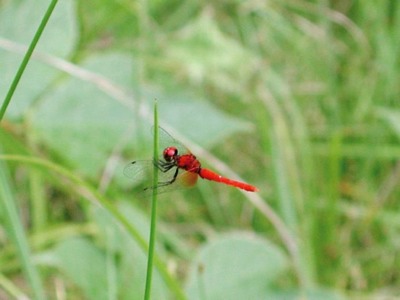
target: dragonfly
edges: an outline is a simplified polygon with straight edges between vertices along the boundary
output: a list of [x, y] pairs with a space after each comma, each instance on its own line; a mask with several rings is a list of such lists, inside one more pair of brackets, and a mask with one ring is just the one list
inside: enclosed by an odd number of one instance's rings
[[160, 150], [161, 154], [157, 160], [140, 160], [134, 161], [127, 165], [124, 170], [124, 174], [128, 177], [133, 178], [136, 182], [144, 178], [150, 178], [155, 166], [158, 172], [159, 181], [156, 186], [148, 186], [143, 190], [150, 190], [157, 188], [158, 193], [165, 192], [176, 189], [182, 186], [189, 187], [195, 185], [199, 177], [203, 179], [225, 184], [234, 187], [250, 192], [257, 192], [258, 188], [249, 184], [227, 178], [213, 171], [203, 167], [195, 155], [190, 152], [187, 148], [174, 138], [166, 131], [159, 126], [159, 133], [161, 149]]

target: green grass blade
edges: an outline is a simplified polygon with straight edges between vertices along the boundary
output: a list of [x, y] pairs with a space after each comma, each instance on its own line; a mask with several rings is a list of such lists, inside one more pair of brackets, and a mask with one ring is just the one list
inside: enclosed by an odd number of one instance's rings
[[[66, 169], [54, 163], [42, 159], [19, 155], [0, 155], [0, 160], [17, 161], [23, 163], [41, 167], [53, 172], [69, 180], [73, 185], [77, 187], [78, 192], [82, 194], [86, 199], [90, 199], [99, 204], [111, 214], [122, 226], [138, 244], [143, 250], [148, 252], [148, 246], [146, 242], [139, 233], [124, 216], [112, 202], [107, 199], [78, 176]], [[186, 299], [180, 286], [174, 278], [170, 275], [162, 261], [154, 253], [153, 262], [163, 279], [174, 295], [175, 299]]]
[[[155, 187], [152, 194], [151, 217], [151, 222], [149, 242], [148, 260], [147, 267], [146, 282], [144, 299], [148, 300], [150, 299], [151, 291], [152, 274], [153, 266], [153, 260], [155, 243], [156, 233], [156, 228], [157, 206], [157, 190]], [[154, 107], [154, 145], [153, 157], [154, 163], [158, 158], [158, 115], [157, 102], [155, 102]], [[157, 186], [158, 182], [158, 170], [156, 164], [154, 164], [153, 175], [153, 186]]]
[[0, 202], [3, 207], [3, 217], [7, 228], [8, 236], [14, 243], [26, 277], [30, 284], [35, 299], [45, 299], [45, 296], [40, 277], [36, 268], [32, 262], [29, 245], [19, 216], [13, 191], [12, 192], [11, 181], [7, 172], [7, 167], [4, 163], [0, 161]]
[[6, 110], [9, 104], [18, 84], [34, 50], [38, 42], [41, 35], [42, 34], [58, 0], [52, 0], [37, 30], [27, 51], [17, 72], [7, 93], [3, 103], [0, 109], [0, 121], [2, 120]]
[[4, 291], [14, 299], [29, 299], [27, 295], [22, 292], [17, 286], [16, 287], [12, 281], [11, 281], [1, 273], [0, 274], [0, 290]]

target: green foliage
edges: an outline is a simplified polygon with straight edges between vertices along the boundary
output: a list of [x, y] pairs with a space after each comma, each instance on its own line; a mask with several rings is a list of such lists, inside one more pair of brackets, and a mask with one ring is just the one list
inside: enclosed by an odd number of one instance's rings
[[[187, 145], [204, 164], [229, 177], [241, 177], [260, 188], [260, 193], [241, 195], [236, 189], [209, 182], [199, 182], [194, 189], [165, 194], [159, 200], [152, 297], [156, 299], [294, 299], [339, 299], [346, 297], [396, 297], [400, 292], [399, 222], [400, 136], [399, 68], [400, 6], [396, 1], [222, 1], [211, 2], [179, 1], [84, 1], [63, 0], [58, 3], [30, 60], [0, 126], [0, 298], [25, 295], [37, 298], [43, 288], [51, 300], [60, 290], [71, 298], [143, 299], [146, 274], [146, 253], [150, 222], [149, 203], [136, 193], [136, 187], [123, 174], [123, 168], [131, 160], [152, 158], [152, 104], [157, 98], [161, 126]], [[10, 1], [0, 3], [0, 99], [4, 99], [49, 3], [43, 0]]]
[[242, 234], [231, 234], [231, 235], [219, 237], [217, 241], [212, 241], [199, 251], [198, 255], [192, 264], [192, 268], [188, 285], [189, 299], [255, 299], [261, 295], [265, 295], [266, 298], [272, 297], [271, 289], [275, 280], [281, 275], [288, 265], [287, 259], [280, 249], [266, 241], [256, 237], [247, 236]]

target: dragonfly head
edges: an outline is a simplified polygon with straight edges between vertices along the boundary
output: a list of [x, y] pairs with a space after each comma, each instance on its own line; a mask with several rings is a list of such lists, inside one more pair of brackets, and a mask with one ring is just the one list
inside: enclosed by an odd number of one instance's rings
[[173, 147], [166, 147], [163, 152], [163, 156], [165, 160], [165, 161], [169, 162], [174, 161], [177, 155], [178, 155], [178, 151], [177, 148]]

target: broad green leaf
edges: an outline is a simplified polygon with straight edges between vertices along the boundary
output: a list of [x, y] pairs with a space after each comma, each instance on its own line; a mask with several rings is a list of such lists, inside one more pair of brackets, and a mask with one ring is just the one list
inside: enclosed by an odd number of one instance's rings
[[208, 102], [188, 95], [168, 95], [159, 101], [160, 116], [162, 120], [179, 131], [193, 141], [207, 148], [219, 143], [229, 136], [239, 131], [247, 131], [251, 128], [249, 124], [237, 118], [233, 117], [218, 109]]
[[[93, 84], [72, 78], [60, 86], [43, 100], [33, 117], [32, 122], [37, 135], [41, 138], [54, 150], [63, 156], [76, 168], [85, 174], [96, 175], [104, 165], [110, 152], [120, 143], [133, 146], [136, 151], [136, 158], [150, 158], [150, 152], [141, 154], [145, 145], [149, 149], [151, 145], [151, 126], [144, 114], [139, 116], [134, 109], [138, 104], [133, 104], [137, 99], [133, 98], [131, 103], [118, 101], [99, 89]], [[160, 115], [163, 120], [205, 147], [215, 144], [234, 132], [248, 128], [247, 124], [220, 111], [213, 106], [196, 98], [184, 97], [164, 96], [144, 87], [144, 92], [147, 96], [143, 105], [150, 111], [153, 99], [158, 99], [160, 106]], [[120, 54], [109, 54], [100, 56], [92, 56], [82, 67], [103, 76], [110, 83], [118, 83], [114, 87], [122, 93], [124, 89], [129, 91], [128, 87], [136, 84], [136, 66], [131, 57]]]
[[98, 300], [103, 299], [108, 299], [108, 295], [107, 268], [105, 254], [97, 248], [92, 243], [85, 239], [81, 238], [71, 238], [61, 242], [50, 252], [47, 255], [52, 257], [50, 261], [75, 284], [80, 287], [86, 296], [86, 299], [94, 299]]
[[[33, 118], [32, 123], [38, 135], [54, 150], [65, 157], [74, 167], [86, 174], [95, 175], [105, 163], [109, 154], [125, 135], [129, 127], [134, 125], [135, 117], [134, 113], [123, 104], [113, 99], [108, 95], [101, 91], [94, 85], [71, 77], [65, 84], [60, 85], [58, 89], [44, 99]], [[110, 80], [114, 82], [125, 83], [129, 81], [133, 63], [129, 57], [115, 54], [106, 56], [94, 57], [85, 63], [85, 68], [102, 74], [108, 74]]]
[[188, 292], [191, 299], [205, 299], [209, 300], [226, 299], [267, 299], [266, 296], [274, 281], [288, 267], [288, 260], [280, 249], [268, 241], [258, 237], [242, 234], [236, 234], [234, 235], [226, 235], [217, 240], [206, 245], [200, 251], [192, 266], [188, 287]]

